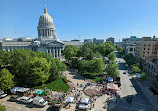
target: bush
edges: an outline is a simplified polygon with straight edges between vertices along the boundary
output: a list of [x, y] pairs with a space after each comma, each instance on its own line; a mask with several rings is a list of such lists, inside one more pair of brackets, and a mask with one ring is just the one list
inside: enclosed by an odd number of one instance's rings
[[6, 107], [5, 106], [0, 104], [0, 111], [6, 111]]
[[150, 89], [153, 93], [154, 95], [158, 95], [158, 91], [152, 87], [150, 87]]
[[45, 89], [42, 94], [42, 95], [46, 96], [50, 94], [49, 91], [49, 89]]
[[147, 77], [144, 72], [141, 74], [140, 80], [141, 79], [142, 80], [146, 80], [147, 78]]
[[81, 74], [84, 78], [93, 79], [94, 79], [94, 77], [91, 73], [85, 72], [86, 73], [81, 73]]
[[102, 81], [102, 77], [94, 77], [96, 78], [92, 79], [93, 81], [97, 82], [101, 82]]

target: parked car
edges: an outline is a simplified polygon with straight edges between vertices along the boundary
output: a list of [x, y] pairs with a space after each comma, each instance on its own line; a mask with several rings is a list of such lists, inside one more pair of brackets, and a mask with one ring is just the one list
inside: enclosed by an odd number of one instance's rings
[[48, 109], [54, 111], [60, 111], [61, 109], [61, 105], [58, 106], [54, 104], [53, 104], [51, 105], [50, 105]]
[[5, 91], [0, 90], [0, 98], [3, 98], [7, 96], [8, 95], [3, 92]]
[[35, 96], [37, 97], [33, 98], [33, 104], [40, 106], [44, 106], [48, 104], [49, 103], [42, 98], [43, 97]]
[[126, 98], [126, 99], [128, 102], [132, 102], [132, 95], [128, 95]]
[[20, 99], [21, 98], [16, 95], [12, 95], [10, 98], [11, 101], [19, 101]]
[[91, 108], [90, 107], [90, 105], [89, 104], [85, 104], [81, 103], [79, 106], [79, 109], [83, 110]]
[[19, 101], [25, 103], [30, 103], [34, 100], [29, 97], [24, 96], [22, 97], [21, 97]]
[[123, 74], [126, 74], [126, 72], [123, 72]]

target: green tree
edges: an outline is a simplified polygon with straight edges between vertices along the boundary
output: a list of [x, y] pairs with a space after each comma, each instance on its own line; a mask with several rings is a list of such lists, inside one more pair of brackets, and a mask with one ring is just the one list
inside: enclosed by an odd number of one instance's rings
[[145, 80], [147, 79], [147, 77], [144, 71], [143, 73], [142, 71], [140, 79]]
[[[78, 52], [78, 56], [81, 57], [82, 57], [87, 60], [91, 60], [95, 57], [101, 56], [100, 55], [100, 53], [99, 55], [96, 49], [97, 45], [96, 47], [96, 44], [90, 43], [86, 43], [84, 44], [80, 47], [80, 48]], [[97, 54], [98, 54], [98, 55], [97, 56]]]
[[117, 49], [120, 55], [124, 55], [125, 53], [126, 52], [122, 49], [124, 48], [117, 47]]
[[49, 91], [49, 89], [44, 89], [44, 92], [43, 90], [42, 95], [46, 96], [50, 94]]
[[[50, 54], [49, 53], [45, 53], [41, 51], [37, 51], [35, 54], [35, 56], [32, 57], [36, 57], [40, 58], [41, 57], [45, 58], [48, 62], [51, 61], [51, 57], [52, 58]], [[31, 52], [34, 53], [34, 51]], [[33, 54], [33, 55], [34, 55], [34, 54]]]
[[103, 72], [105, 68], [104, 69], [104, 64], [102, 60], [103, 59], [95, 59], [90, 61], [92, 61], [92, 64], [90, 64], [90, 68], [91, 66], [92, 68], [91, 72], [94, 73], [103, 73]]
[[10, 64], [11, 58], [10, 60], [11, 56], [11, 52], [5, 51], [0, 50], [0, 66], [3, 67], [1, 66], [5, 67]]
[[14, 80], [13, 82], [14, 77], [9, 71], [8, 69], [4, 68], [0, 71], [0, 89], [4, 90], [11, 89], [14, 85]]
[[110, 41], [106, 42], [102, 44], [98, 45], [96, 50], [99, 52], [101, 53], [99, 54], [103, 54], [101, 55], [105, 57], [106, 56], [115, 50], [115, 49], [114, 45], [110, 42], [108, 42]]
[[6, 111], [6, 107], [5, 106], [0, 104], [0, 111]]
[[139, 67], [137, 66], [133, 66], [132, 69], [133, 72], [138, 73], [141, 71]]
[[66, 45], [63, 51], [62, 52], [62, 53], [65, 57], [66, 59], [71, 60], [72, 60], [72, 58], [77, 56], [77, 51], [78, 53], [79, 48], [72, 45]]
[[82, 73], [87, 73], [85, 72], [90, 73], [103, 73], [104, 68], [104, 64], [102, 60], [103, 59], [94, 59], [89, 61], [87, 60], [83, 60], [79, 61], [79, 71]]
[[107, 72], [110, 76], [114, 78], [119, 77], [120, 73], [119, 72], [117, 63], [114, 61], [110, 61], [107, 68]]
[[111, 62], [111, 60], [115, 61], [116, 60], [116, 56], [114, 52], [110, 52], [112, 53], [108, 54], [108, 58]]
[[136, 63], [136, 61], [133, 55], [131, 53], [126, 55], [125, 54], [124, 59], [127, 61], [125, 62], [129, 65], [128, 66], [132, 67], [130, 66]]
[[89, 64], [88, 60], [82, 60], [80, 61], [79, 62], [79, 72], [84, 73], [84, 72], [88, 72], [89, 68]]
[[47, 60], [45, 58], [41, 57], [40, 58], [36, 57], [35, 58], [34, 57], [30, 63], [30, 73], [29, 71], [30, 75], [30, 79], [29, 77], [31, 83], [34, 85], [35, 85], [46, 82], [49, 78], [50, 74], [49, 70], [50, 70], [51, 63], [49, 62], [47, 62]]
[[31, 60], [35, 55], [33, 57], [32, 52], [34, 52], [30, 50], [26, 50], [18, 49], [19, 50], [14, 50], [11, 55], [11, 58], [10, 65], [11, 63], [10, 67], [10, 71], [14, 76], [15, 74], [15, 79], [16, 83], [21, 85], [22, 86], [26, 85], [30, 83], [27, 78], [28, 78], [30, 67], [30, 62]]

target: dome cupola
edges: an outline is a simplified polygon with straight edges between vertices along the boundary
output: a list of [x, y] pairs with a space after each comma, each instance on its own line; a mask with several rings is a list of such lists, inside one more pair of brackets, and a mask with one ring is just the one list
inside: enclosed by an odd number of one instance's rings
[[56, 30], [52, 17], [48, 14], [47, 9], [45, 4], [44, 11], [44, 13], [40, 16], [38, 25], [37, 30], [38, 28], [38, 38], [56, 38]]

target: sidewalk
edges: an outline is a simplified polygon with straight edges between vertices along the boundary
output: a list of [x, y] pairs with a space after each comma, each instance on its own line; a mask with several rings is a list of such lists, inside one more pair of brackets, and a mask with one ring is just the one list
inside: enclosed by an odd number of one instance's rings
[[[69, 68], [68, 70], [63, 73], [67, 78], [68, 79], [72, 82], [73, 86], [76, 87], [77, 90], [81, 90], [79, 91], [83, 94], [78, 98], [80, 98], [84, 97], [90, 99], [89, 96], [85, 95], [83, 91], [82, 92], [83, 88], [84, 87], [81, 87], [77, 86], [77, 83], [80, 84], [84, 85], [83, 86], [87, 84], [89, 80], [84, 80], [84, 76], [83, 78], [80, 74], [78, 74], [77, 70], [76, 70]], [[97, 98], [96, 101], [95, 100], [93, 104], [95, 105], [94, 108], [92, 107], [91, 111], [105, 111], [107, 110], [103, 108], [105, 104], [106, 99], [108, 98], [112, 99], [114, 98], [110, 98], [110, 95], [106, 95], [106, 94], [102, 96]], [[97, 86], [87, 86], [86, 89], [91, 88], [89, 89], [94, 89], [101, 90], [100, 89], [101, 87], [98, 88]], [[117, 105], [115, 104], [112, 103], [112, 105], [111, 103], [109, 109], [112, 109]], [[72, 93], [75, 94], [74, 90], [72, 90]]]

